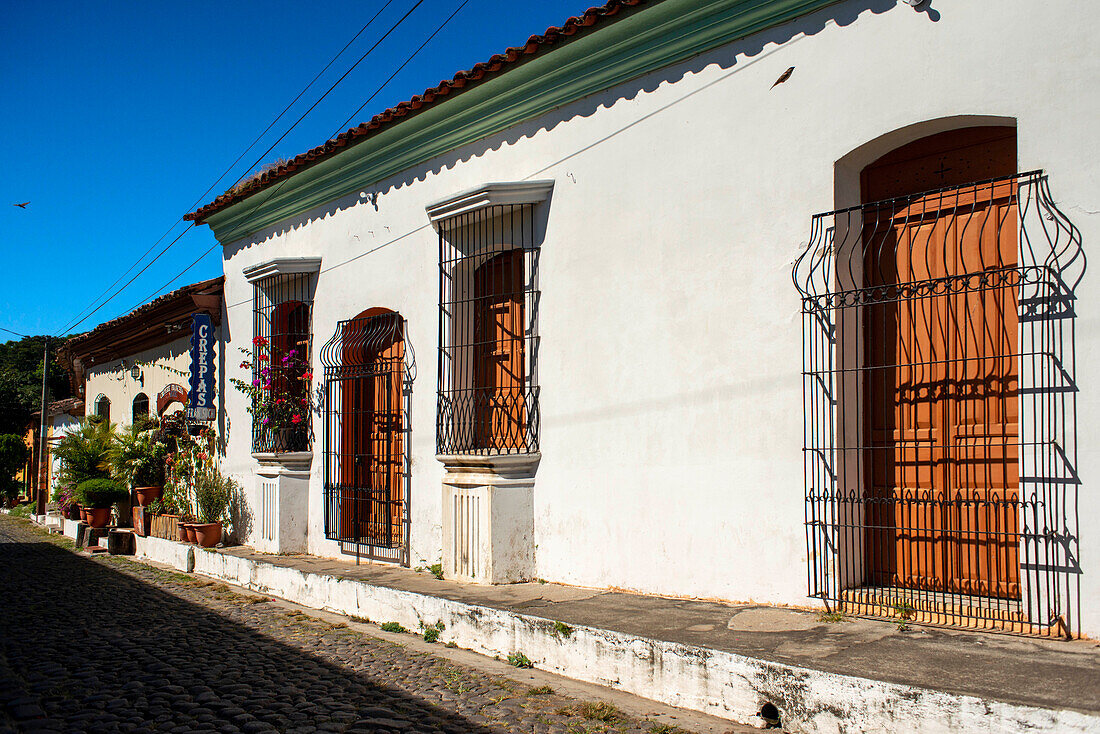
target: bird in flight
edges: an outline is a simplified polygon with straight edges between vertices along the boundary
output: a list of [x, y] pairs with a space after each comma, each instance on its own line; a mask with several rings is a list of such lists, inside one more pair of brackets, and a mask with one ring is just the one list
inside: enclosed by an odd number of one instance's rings
[[795, 68], [792, 66], [782, 73], [778, 79], [774, 82], [771, 88], [773, 88], [779, 84], [786, 82], [791, 76]]
[[30, 202], [28, 200], [27, 202], [19, 203], [15, 203], [12, 205], [23, 209], [24, 209], [28, 206]]

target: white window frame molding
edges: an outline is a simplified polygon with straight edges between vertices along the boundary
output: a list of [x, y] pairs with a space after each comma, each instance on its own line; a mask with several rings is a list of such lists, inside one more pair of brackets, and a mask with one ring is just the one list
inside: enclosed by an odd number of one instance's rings
[[537, 204], [543, 202], [551, 195], [555, 181], [546, 180], [486, 183], [450, 196], [424, 207], [430, 222], [437, 231], [459, 215], [485, 210], [497, 205], [510, 205]]
[[248, 282], [255, 283], [268, 277], [304, 273], [315, 273], [319, 272], [322, 260], [320, 257], [289, 257], [285, 258], [277, 258], [253, 265], [245, 267], [243, 271], [244, 276]]

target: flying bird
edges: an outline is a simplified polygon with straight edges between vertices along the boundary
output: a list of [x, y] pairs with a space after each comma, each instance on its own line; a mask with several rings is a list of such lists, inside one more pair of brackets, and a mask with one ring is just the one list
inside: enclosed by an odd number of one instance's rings
[[12, 205], [23, 209], [24, 209], [28, 206], [30, 202], [28, 200], [27, 202], [19, 203], [15, 203]]
[[793, 72], [795, 67], [792, 66], [782, 73], [778, 79], [774, 82], [771, 88], [773, 88], [778, 85], [787, 81], [791, 76]]

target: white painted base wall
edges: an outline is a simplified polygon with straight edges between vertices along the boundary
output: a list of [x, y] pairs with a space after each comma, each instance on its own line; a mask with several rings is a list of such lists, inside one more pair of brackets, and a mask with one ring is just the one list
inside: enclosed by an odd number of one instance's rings
[[412, 630], [441, 621], [446, 625], [442, 639], [486, 655], [503, 657], [520, 650], [540, 668], [665, 703], [743, 722], [750, 720], [767, 701], [778, 705], [787, 731], [820, 734], [846, 734], [852, 732], [954, 732], [1008, 734], [1019, 732], [1078, 734], [1100, 730], [1100, 718], [1070, 711], [1051, 711], [790, 666], [711, 649], [654, 640], [596, 628], [576, 626], [567, 638], [555, 633], [553, 621], [289, 568], [154, 538], [138, 538], [138, 556], [241, 586], [307, 606], [384, 622], [395, 621]]

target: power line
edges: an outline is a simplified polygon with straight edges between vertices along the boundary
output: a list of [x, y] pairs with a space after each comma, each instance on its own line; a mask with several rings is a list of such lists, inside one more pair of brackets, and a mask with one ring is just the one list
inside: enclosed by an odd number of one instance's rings
[[[300, 99], [335, 62], [394, 1], [388, 0], [326, 65], [241, 153], [234, 161], [196, 200], [187, 210], [192, 210], [200, 204], [218, 184]], [[77, 314], [73, 321], [60, 330], [61, 334], [67, 332], [89, 318], [117, 296], [187, 233], [191, 228], [186, 229], [170, 243], [140, 271], [112, 295], [90, 311], [89, 310], [106, 295], [159, 245], [183, 219], [182, 214], [155, 243], [144, 253], [110, 286], [86, 308]], [[319, 103], [365, 58], [365, 53], [346, 73], [323, 94], [321, 98], [284, 133], [275, 144], [285, 138]], [[413, 8], [378, 41], [370, 50], [374, 48], [400, 24], [424, 0], [419, 0]], [[261, 154], [248, 170], [253, 170], [273, 148], [273, 144], [268, 150]]]
[[[403, 63], [380, 85], [376, 89], [358, 109], [346, 120], [339, 126], [333, 136], [343, 131], [346, 127], [362, 110], [371, 101], [419, 54], [449, 23], [469, 2], [469, 0], [464, 0], [425, 40], [413, 53], [409, 55]], [[195, 260], [152, 294], [141, 301], [134, 308], [146, 302], [161, 292], [181, 277], [219, 246], [220, 243], [215, 243]], [[253, 207], [249, 212], [249, 215], [265, 203], [281, 189], [288, 179], [285, 179], [271, 189], [267, 196]], [[401, 20], [403, 21], [420, 3], [419, 1]]]
[[4, 331], [24, 338], [34, 338], [29, 335], [18, 332], [0, 326], [0, 331]]

